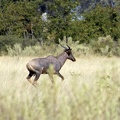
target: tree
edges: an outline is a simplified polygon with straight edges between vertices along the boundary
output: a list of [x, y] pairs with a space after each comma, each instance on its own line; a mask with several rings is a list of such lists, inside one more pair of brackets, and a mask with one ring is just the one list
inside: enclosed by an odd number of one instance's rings
[[17, 3], [12, 2], [8, 2], [5, 4], [4, 5], [1, 9], [0, 15], [1, 19], [1, 23], [2, 23], [0, 26], [0, 34], [2, 35], [11, 34], [21, 36], [19, 37], [23, 36], [24, 30], [24, 29], [27, 25], [28, 24], [32, 21], [33, 17], [34, 15], [35, 17], [36, 11], [35, 7], [37, 7], [31, 2], [25, 2], [19, 1], [21, 2], [15, 2]]
[[49, 15], [48, 19], [50, 20], [48, 24], [48, 32], [52, 34], [53, 32], [55, 36], [55, 42], [58, 42], [58, 38], [61, 38], [65, 36], [67, 37], [70, 36], [70, 27], [72, 19], [75, 14], [76, 13], [72, 12], [73, 8], [74, 10], [78, 4], [78, 1], [68, 0], [62, 1], [64, 0], [56, 0], [52, 3], [49, 3], [48, 6], [48, 12], [49, 10], [48, 15]]
[[120, 5], [120, 1], [118, 0], [79, 0], [80, 4], [78, 8], [79, 15], [80, 14], [85, 12], [89, 12], [89, 11], [94, 9], [96, 6], [101, 5], [102, 7], [106, 7], [109, 6], [113, 8], [115, 7], [119, 7]]
[[120, 16], [119, 7], [117, 7], [111, 8], [110, 6], [104, 7], [103, 7], [100, 5], [97, 6], [97, 7], [89, 12], [84, 13], [83, 16], [84, 14], [84, 19], [79, 21], [74, 21], [72, 24], [71, 31], [72, 29], [72, 35], [70, 36], [74, 36], [74, 40], [79, 40], [80, 43], [87, 43], [87, 44], [91, 43], [91, 40], [97, 40], [99, 36], [100, 37], [104, 37], [108, 35], [112, 35], [110, 36], [115, 40], [113, 41], [117, 41], [120, 37], [120, 33], [119, 35], [120, 31]]

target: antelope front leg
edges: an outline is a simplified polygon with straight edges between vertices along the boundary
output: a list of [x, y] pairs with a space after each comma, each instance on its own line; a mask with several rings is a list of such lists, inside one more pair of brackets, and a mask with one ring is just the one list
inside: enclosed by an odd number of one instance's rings
[[64, 80], [64, 78], [58, 71], [57, 75], [63, 80]]

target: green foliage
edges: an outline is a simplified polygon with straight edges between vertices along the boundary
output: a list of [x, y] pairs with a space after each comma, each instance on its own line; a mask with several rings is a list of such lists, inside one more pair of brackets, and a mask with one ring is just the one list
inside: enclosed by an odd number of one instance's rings
[[97, 7], [89, 12], [86, 12], [84, 15], [84, 20], [78, 21], [74, 21], [72, 27], [71, 26], [72, 31], [76, 31], [71, 33], [73, 34], [70, 36], [74, 36], [75, 41], [76, 40], [79, 40], [81, 44], [82, 43], [87, 43], [87, 44], [91, 42], [90, 40], [93, 39], [98, 39], [98, 37], [103, 37], [108, 35], [112, 35], [110, 36], [115, 40], [113, 41], [117, 41], [120, 36], [120, 28], [119, 30], [120, 26], [120, 18], [119, 11], [118, 7], [113, 8], [109, 7], [105, 7], [97, 6]]
[[[34, 44], [33, 46], [32, 41], [27, 41], [27, 43], [30, 43], [26, 46], [25, 46], [22, 44], [18, 43], [11, 45], [7, 45], [5, 46], [6, 54], [6, 55], [11, 56], [46, 56], [51, 54], [56, 56], [57, 55], [58, 55], [64, 50], [60, 45], [56, 44], [52, 44], [51, 42], [49, 43], [50, 42], [45, 42], [42, 44], [40, 45], [37, 41], [36, 44]], [[92, 49], [88, 46], [80, 44], [79, 45], [79, 41], [75, 41], [75, 43], [72, 38], [73, 37], [68, 37], [67, 39], [65, 35], [64, 38], [61, 40], [60, 38], [59, 41], [60, 43], [65, 46], [68, 45], [72, 48], [73, 54], [78, 57], [83, 55], [84, 56], [90, 56], [88, 55], [93, 54]], [[67, 40], [67, 45], [66, 43]], [[2, 50], [1, 52], [3, 53]]]
[[24, 1], [10, 2], [6, 2], [6, 4], [3, 4], [2, 2], [2, 6], [0, 12], [1, 21], [0, 22], [2, 23], [0, 26], [0, 35], [4, 35], [9, 34], [15, 35], [14, 34], [19, 36], [22, 37], [26, 30], [26, 26], [27, 28], [30, 24], [34, 25], [32, 27], [34, 36], [37, 37], [41, 37], [45, 40], [49, 34], [55, 34], [55, 38], [56, 40], [62, 36], [66, 35], [67, 33], [68, 27], [72, 17], [71, 10], [72, 9], [77, 5], [77, 0], [76, 2], [70, 1], [57, 0], [53, 2], [45, 2], [48, 5], [49, 12], [48, 16], [49, 22], [45, 22], [41, 20], [41, 14], [38, 12], [37, 11], [38, 6], [44, 2], [45, 1], [39, 1], [35, 0], [37, 1]]
[[15, 45], [13, 44], [19, 43], [20, 45], [22, 40], [23, 42], [23, 39], [19, 38], [16, 36], [10, 35], [6, 35], [8, 36], [0, 36], [0, 56], [3, 52], [3, 54], [7, 54], [8, 50], [7, 52], [7, 46], [10, 46], [11, 48]]
[[110, 52], [111, 52], [111, 50], [113, 46], [114, 42], [112, 38], [110, 37], [112, 36], [108, 36], [104, 37], [99, 37], [97, 42], [93, 41], [93, 44], [91, 41], [92, 45], [93, 49], [94, 49], [95, 53], [100, 53], [106, 55]]
[[91, 35], [90, 33], [91, 37], [92, 37], [96, 38], [102, 36], [110, 35], [115, 39], [113, 40], [117, 40], [120, 37], [119, 32], [120, 32], [118, 28], [120, 27], [120, 21], [119, 23], [120, 19], [119, 12], [117, 8], [106, 7], [104, 8], [100, 6], [99, 6], [94, 10], [90, 12], [90, 13], [86, 15], [86, 21], [90, 22], [88, 23], [90, 24], [89, 29], [91, 31]]
[[[0, 38], [0, 54], [4, 52], [7, 52], [6, 46], [12, 46], [17, 43], [21, 43], [23, 49], [27, 46], [31, 45], [31, 46], [36, 44], [38, 40], [40, 44], [41, 43], [46, 43], [50, 44], [59, 43], [59, 39], [63, 40], [65, 35], [66, 36], [66, 40], [65, 42], [67, 43], [69, 37], [70, 37], [74, 38], [72, 40], [74, 45], [73, 46], [81, 46], [79, 45], [77, 44], [82, 44], [84, 45], [80, 45], [86, 47], [85, 49], [91, 45], [94, 46], [94, 52], [105, 54], [105, 55], [110, 52], [111, 55], [111, 53], [118, 56], [119, 54], [119, 45], [116, 45], [116, 43], [119, 43], [120, 35], [120, 13], [119, 6], [117, 6], [113, 8], [109, 6], [103, 7], [99, 5], [90, 11], [82, 14], [83, 18], [82, 20], [72, 19], [76, 17], [75, 14], [74, 10], [78, 4], [79, 3], [78, 1], [74, 2], [71, 0], [69, 1], [57, 0], [53, 2], [47, 1], [46, 2], [41, 0], [19, 0], [14, 1], [8, 0], [10, 1], [1, 1], [0, 14], [0, 35], [2, 35]], [[37, 10], [39, 6], [40, 5], [44, 3], [47, 5], [48, 9], [48, 21], [46, 22], [41, 20], [41, 13], [37, 11]], [[98, 45], [99, 41], [100, 40], [97, 40], [107, 36], [110, 35], [112, 39], [112, 44], [111, 46], [109, 42], [103, 43], [108, 45], [103, 47], [102, 47]], [[12, 35], [17, 37], [12, 39], [8, 39], [7, 37]], [[81, 53], [79, 49], [78, 52], [78, 56], [80, 52]], [[5, 38], [5, 40], [1, 39]]]
[[111, 38], [110, 34], [109, 36], [103, 37], [99, 37], [97, 41], [93, 41], [95, 40], [91, 41], [91, 46], [95, 54], [96, 53], [103, 55], [112, 56], [113, 55], [120, 56], [119, 52], [120, 50], [120, 41], [118, 40], [119, 41], [115, 41], [113, 40], [115, 39]]
[[[60, 45], [51, 43], [51, 42], [38, 43], [36, 39], [33, 39], [37, 42], [33, 42], [33, 40], [24, 41], [26, 40], [22, 39], [23, 43], [23, 44], [20, 43], [21, 39], [16, 39], [16, 37], [12, 37], [10, 40], [10, 36], [5, 39], [5, 37], [3, 41], [5, 42], [1, 42], [1, 55], [5, 55], [4, 54], [11, 56], [45, 56], [52, 54], [53, 55], [59, 55], [63, 50], [63, 49]], [[73, 41], [73, 39], [72, 37], [68, 37], [68, 39], [65, 35], [64, 38], [61, 40], [60, 38], [59, 41], [60, 43], [65, 46], [68, 45], [72, 48], [73, 52], [74, 55], [78, 57], [80, 56], [84, 56], [95, 55], [114, 56], [120, 56], [120, 41], [115, 42], [111, 36], [109, 35], [110, 36], [103, 37], [99, 37], [97, 41], [93, 40], [95, 39], [91, 40], [91, 41], [90, 45], [83, 44], [79, 44], [79, 41]], [[9, 40], [9, 44], [7, 46], [6, 42], [8, 43]], [[16, 44], [14, 44], [15, 42], [16, 40]], [[13, 43], [11, 42], [12, 40], [13, 42]], [[66, 43], [67, 40], [67, 45]], [[25, 44], [27, 45], [24, 45]]]
[[46, 38], [49, 38], [49, 36], [52, 36], [54, 42], [57, 43], [58, 43], [58, 39], [60, 38], [61, 39], [65, 36], [69, 37], [70, 35], [70, 27], [72, 19], [75, 14], [75, 12], [71, 12], [72, 9], [76, 9], [75, 8], [78, 4], [78, 0], [75, 2], [71, 0], [64, 1], [62, 0], [57, 0], [53, 2], [49, 2], [48, 5], [48, 12], [49, 10], [50, 14], [48, 14], [48, 21], [47, 23], [43, 23], [44, 25], [43, 29], [45, 29], [44, 36], [46, 36]]
[[41, 46], [39, 44], [33, 45], [31, 47], [31, 45], [24, 47], [24, 50], [22, 46], [24, 45], [20, 44], [17, 43], [15, 44], [11, 47], [12, 46], [6, 46], [6, 50], [7, 50], [6, 54], [9, 56], [42, 56], [51, 55], [49, 54], [57, 55], [58, 54], [58, 50], [60, 54], [60, 49], [59, 49], [57, 44], [54, 45], [50, 44], [49, 45], [46, 43]]

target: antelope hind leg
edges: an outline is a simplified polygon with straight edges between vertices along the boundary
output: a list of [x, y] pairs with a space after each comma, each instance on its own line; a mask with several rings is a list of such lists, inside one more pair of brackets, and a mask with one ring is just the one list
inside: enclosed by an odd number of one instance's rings
[[31, 79], [26, 79], [31, 83], [32, 85], [32, 80]]
[[35, 87], [36, 87], [35, 83], [36, 84], [35, 80], [33, 83], [31, 79], [26, 79]]

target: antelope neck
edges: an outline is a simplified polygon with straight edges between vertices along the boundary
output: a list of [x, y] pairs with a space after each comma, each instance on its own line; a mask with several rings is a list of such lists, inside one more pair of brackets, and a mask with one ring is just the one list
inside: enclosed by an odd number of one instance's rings
[[62, 53], [58, 56], [57, 57], [57, 58], [61, 64], [62, 67], [67, 59], [67, 54], [68, 53], [64, 52]]

